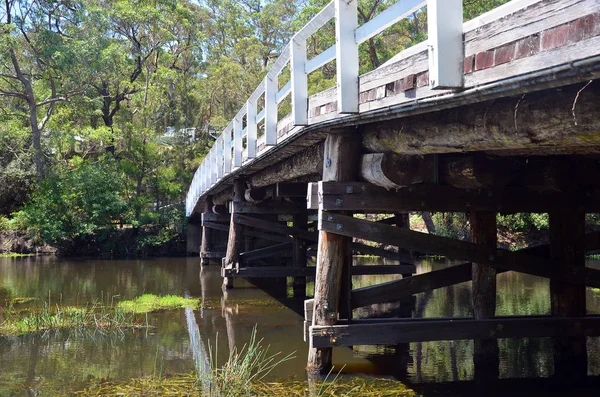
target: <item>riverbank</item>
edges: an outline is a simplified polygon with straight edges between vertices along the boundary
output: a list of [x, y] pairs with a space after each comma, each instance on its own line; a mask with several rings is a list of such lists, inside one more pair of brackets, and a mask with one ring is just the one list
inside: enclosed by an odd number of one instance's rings
[[106, 258], [110, 259], [121, 258], [170, 257], [185, 256], [185, 236], [169, 229], [157, 228], [124, 228], [122, 229], [108, 229], [101, 233], [85, 235], [75, 238], [65, 239], [53, 244], [38, 241], [25, 234], [11, 231], [0, 232], [0, 255], [9, 256], [36, 255], [55, 255], [63, 257], [77, 257]]

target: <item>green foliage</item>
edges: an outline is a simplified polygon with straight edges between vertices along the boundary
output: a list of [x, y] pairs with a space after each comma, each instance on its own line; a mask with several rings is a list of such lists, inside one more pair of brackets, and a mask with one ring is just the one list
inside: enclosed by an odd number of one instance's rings
[[515, 213], [517, 214], [499, 215], [497, 217], [498, 226], [514, 232], [527, 232], [533, 230], [541, 231], [549, 229], [549, 218], [547, 213]]
[[127, 208], [125, 201], [119, 196], [120, 188], [124, 182], [115, 160], [108, 156], [100, 158], [96, 163], [78, 158], [73, 159], [70, 167], [58, 169], [42, 183], [39, 190], [34, 194], [32, 199], [18, 216], [25, 219], [30, 231], [43, 241], [56, 243], [64, 239], [75, 239], [98, 233], [102, 230], [114, 228], [114, 222], [122, 219]]

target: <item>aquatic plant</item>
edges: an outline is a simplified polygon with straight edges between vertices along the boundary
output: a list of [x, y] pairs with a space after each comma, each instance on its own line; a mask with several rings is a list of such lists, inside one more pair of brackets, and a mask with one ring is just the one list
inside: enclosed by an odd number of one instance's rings
[[142, 322], [137, 320], [133, 315], [117, 308], [105, 307], [97, 304], [93, 304], [82, 307], [69, 307], [51, 306], [46, 303], [41, 307], [31, 310], [16, 311], [12, 301], [3, 310], [4, 320], [0, 325], [0, 335], [7, 336], [14, 336], [56, 329], [71, 329], [93, 327], [102, 330], [119, 330], [123, 328], [138, 328], [146, 326]]
[[81, 307], [52, 305], [45, 301], [43, 306], [24, 310], [15, 310], [15, 304], [24, 303], [20, 301], [8, 300], [3, 310], [4, 318], [0, 326], [0, 335], [7, 336], [15, 336], [55, 329], [95, 328], [104, 331], [116, 331], [126, 328], [148, 328], [147, 318], [141, 318], [136, 315], [162, 310], [177, 309], [187, 307], [194, 309], [199, 306], [199, 300], [170, 295], [161, 297], [154, 295], [147, 294], [132, 300], [122, 301], [115, 305], [111, 304], [103, 305], [98, 301]]
[[216, 356], [216, 344], [215, 346], [215, 355], [209, 345], [210, 363], [211, 371], [208, 375], [207, 379], [201, 379], [205, 386], [208, 382], [208, 389], [211, 395], [217, 395], [221, 397], [247, 396], [254, 395], [254, 387], [259, 383], [276, 367], [281, 364], [294, 358], [294, 352], [283, 357], [281, 351], [274, 354], [269, 354], [269, 346], [262, 345], [263, 339], [257, 340], [257, 336], [256, 327], [254, 327], [251, 334], [250, 341], [245, 345], [239, 351], [235, 348], [231, 350], [227, 361], [220, 368], [215, 358]]
[[186, 298], [174, 295], [158, 296], [151, 294], [145, 294], [132, 300], [126, 300], [119, 302], [116, 306], [116, 308], [127, 312], [138, 313], [146, 313], [161, 310], [166, 310], [190, 307], [193, 309], [197, 309], [200, 304], [199, 300], [191, 298]]

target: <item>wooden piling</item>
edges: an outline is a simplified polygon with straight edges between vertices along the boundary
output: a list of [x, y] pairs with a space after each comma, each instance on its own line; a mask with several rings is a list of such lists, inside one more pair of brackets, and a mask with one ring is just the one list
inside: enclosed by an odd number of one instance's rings
[[[559, 264], [555, 266], [556, 270], [573, 272], [577, 269], [585, 267], [585, 213], [574, 212], [560, 212], [550, 213], [550, 247], [552, 259], [559, 260]], [[562, 385], [568, 386], [582, 382], [587, 375], [587, 354], [585, 337], [565, 337], [554, 338], [554, 360], [555, 376]], [[563, 280], [550, 280], [551, 312], [553, 316], [562, 317], [586, 316], [586, 308], [585, 285], [564, 282]]]
[[[293, 245], [293, 264], [296, 269], [305, 269], [307, 265], [307, 247], [306, 240], [295, 237]], [[306, 298], [306, 277], [295, 277], [293, 281], [293, 287], [294, 297]], [[294, 227], [303, 230], [308, 230], [308, 217], [306, 212], [294, 215]]]
[[[343, 269], [352, 265], [348, 261], [348, 238], [332, 233], [320, 231], [319, 235], [315, 287], [313, 319], [312, 324], [317, 325], [331, 325], [337, 322], [340, 309], [340, 299]], [[356, 180], [358, 173], [360, 142], [350, 131], [345, 133], [330, 133], [325, 140], [324, 155], [323, 180], [340, 182]], [[307, 367], [308, 373], [326, 373], [332, 368], [332, 348], [314, 348], [310, 347]]]
[[[202, 232], [202, 236], [200, 252], [201, 260], [201, 266], [208, 265], [209, 260], [206, 254], [210, 251], [211, 245], [212, 229], [203, 225]], [[204, 214], [212, 213], [212, 209], [213, 205], [212, 196], [208, 195], [206, 199], [205, 204]], [[204, 256], [201, 254], [205, 254]]]
[[[239, 261], [239, 255], [242, 250], [244, 242], [244, 234], [243, 230], [244, 226], [234, 221], [234, 217], [236, 216], [235, 211], [231, 211], [231, 217], [226, 254], [226, 255], [223, 261], [223, 267], [226, 269], [234, 268]], [[236, 202], [236, 201], [240, 202], [244, 200], [245, 184], [243, 179], [236, 179], [233, 183], [233, 201]], [[228, 277], [224, 277], [223, 282], [223, 288], [233, 288], [233, 279]]]
[[[478, 320], [491, 318], [495, 317], [496, 301], [496, 269], [484, 264], [472, 263], [472, 301], [474, 318]], [[475, 339], [474, 344], [474, 370], [476, 382], [481, 384], [498, 379], [499, 371], [499, 355], [497, 339]], [[497, 229], [496, 214], [492, 212], [486, 212], [472, 211], [470, 217], [471, 234], [473, 242], [494, 250], [497, 248]]]

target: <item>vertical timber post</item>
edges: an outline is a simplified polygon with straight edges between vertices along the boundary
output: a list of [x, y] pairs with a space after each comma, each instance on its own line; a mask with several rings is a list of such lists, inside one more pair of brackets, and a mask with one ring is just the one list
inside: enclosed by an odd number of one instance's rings
[[[496, 302], [496, 270], [488, 265], [472, 263], [472, 302], [475, 319], [487, 319], [495, 316]], [[474, 344], [474, 372], [476, 384], [481, 384], [498, 379], [499, 371], [499, 355], [497, 339], [475, 339]], [[470, 225], [473, 242], [486, 247], [494, 252], [497, 248], [497, 230], [496, 213], [489, 212], [472, 211], [470, 215]]]
[[[202, 256], [202, 254], [205, 254], [209, 252], [211, 248], [211, 238], [212, 232], [210, 228], [203, 226], [202, 231], [202, 237], [200, 253], [201, 253], [201, 266], [208, 265], [209, 259]], [[206, 198], [205, 205], [204, 214], [212, 213], [212, 209], [213, 205], [212, 196], [208, 195]]]
[[[560, 261], [560, 265], [553, 270], [564, 272], [569, 272], [585, 266], [585, 213], [575, 212], [560, 212], [550, 213], [550, 242], [552, 259]], [[587, 375], [587, 353], [585, 337], [565, 337], [554, 338], [554, 359], [555, 377], [561, 385], [570, 386], [583, 382]], [[584, 284], [572, 284], [563, 282], [559, 280], [550, 280], [551, 312], [553, 316], [566, 317], [580, 317], [586, 315], [586, 289]]]
[[[397, 373], [402, 376], [408, 375], [408, 366], [411, 358], [410, 351], [410, 344], [406, 343], [396, 344], [395, 348], [399, 363]], [[400, 310], [399, 317], [404, 318], [411, 318], [415, 307], [416, 298], [413, 295], [400, 301]], [[407, 230], [410, 230], [410, 221], [409, 214], [405, 212], [394, 214], [396, 227]], [[412, 277], [413, 273], [402, 273], [402, 278]], [[399, 250], [399, 253], [410, 253], [407, 251], [403, 250]], [[401, 265], [409, 265], [406, 263], [400, 262]]]
[[[236, 213], [232, 209], [226, 255], [223, 261], [223, 267], [230, 269], [236, 266], [239, 262], [239, 255], [243, 247], [244, 241], [244, 237], [243, 226], [240, 224], [235, 222]], [[244, 200], [245, 184], [243, 179], [239, 178], [234, 180], [233, 185], [233, 202], [239, 202]], [[228, 289], [233, 287], [233, 279], [231, 278], [224, 277], [223, 284], [223, 288]]]
[[[293, 265], [297, 268], [306, 268], [307, 264], [307, 245], [305, 240], [297, 238], [295, 237], [293, 247]], [[303, 299], [306, 297], [306, 277], [295, 277], [293, 281], [293, 293], [295, 298], [299, 297]], [[303, 211], [303, 213], [295, 215], [293, 222], [295, 227], [304, 230], [308, 229], [307, 221], [308, 221], [307, 213]]]
[[[336, 323], [339, 317], [340, 307], [340, 298], [342, 286], [342, 274], [345, 267], [351, 266], [350, 257], [348, 251], [350, 239], [336, 234], [321, 231], [319, 232], [313, 315], [312, 325], [332, 325]], [[341, 132], [339, 133], [329, 133], [325, 141], [323, 177], [323, 181], [333, 181], [340, 182], [357, 180], [358, 174], [359, 159], [360, 151], [360, 141], [352, 132]], [[314, 348], [310, 347], [307, 366], [307, 372], [312, 373], [327, 373], [332, 367], [332, 348]]]

